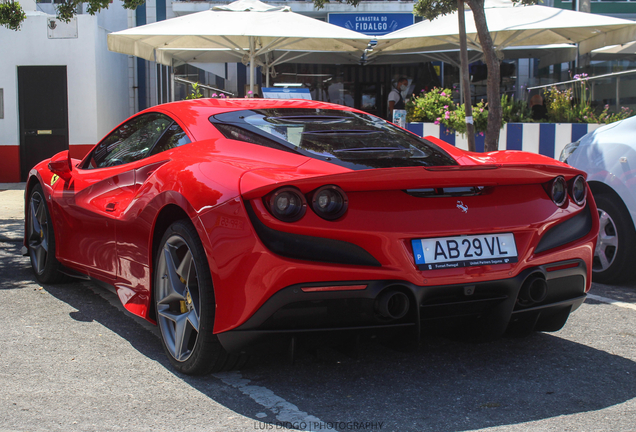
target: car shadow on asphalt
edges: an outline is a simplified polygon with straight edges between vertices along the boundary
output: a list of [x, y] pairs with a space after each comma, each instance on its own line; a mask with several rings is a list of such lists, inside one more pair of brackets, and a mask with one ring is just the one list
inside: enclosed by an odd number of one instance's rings
[[7, 218], [5, 219], [0, 219], [0, 242], [14, 242], [18, 241], [21, 242], [24, 234], [24, 230], [25, 224], [24, 219], [19, 219]]
[[[357, 353], [328, 344], [313, 346], [300, 345], [294, 364], [289, 363], [285, 350], [263, 352], [258, 363], [233, 375], [249, 385], [268, 390], [296, 407], [302, 413], [322, 421], [312, 428], [319, 431], [333, 425], [337, 429], [352, 430], [352, 422], [374, 424], [376, 430], [418, 431], [467, 430], [516, 424], [603, 409], [636, 398], [636, 362], [546, 333], [538, 333], [523, 339], [506, 338], [482, 344], [461, 342], [434, 335], [424, 337], [420, 349], [412, 351], [392, 349], [372, 339], [363, 341]], [[278, 407], [260, 406], [240, 389], [230, 387], [215, 376], [193, 377], [174, 372], [164, 353], [158, 338], [149, 336], [149, 330], [135, 318], [113, 305], [99, 286], [88, 290], [83, 283], [44, 286], [47, 292], [76, 309], [70, 315], [75, 320], [97, 322], [124, 338], [137, 350], [151, 361], [159, 363], [176, 376], [214, 401], [254, 421], [254, 429], [276, 429], [282, 420]], [[32, 281], [27, 258], [18, 256], [17, 269], [27, 280]], [[13, 264], [4, 255], [0, 265], [7, 267]]]
[[19, 280], [29, 279], [31, 273], [27, 258], [26, 262], [19, 252], [22, 246], [24, 232], [24, 220], [16, 219], [0, 219], [0, 289], [8, 289], [15, 288], [16, 272], [19, 274]]
[[23, 257], [20, 252], [22, 245], [22, 239], [12, 238], [2, 238], [0, 235], [0, 290], [22, 288], [24, 280], [30, 283], [33, 278], [33, 274], [30, 265], [29, 257]]
[[636, 397], [636, 362], [546, 333], [538, 333], [522, 339], [506, 338], [483, 344], [459, 342], [432, 335], [424, 339], [420, 350], [416, 352], [396, 351], [379, 344], [370, 343], [364, 346], [358, 360], [326, 348], [301, 352], [294, 366], [286, 366], [269, 360], [243, 373], [243, 378], [268, 389], [324, 422], [383, 422], [387, 430], [412, 431], [470, 430], [515, 424], [598, 410], [628, 401]]

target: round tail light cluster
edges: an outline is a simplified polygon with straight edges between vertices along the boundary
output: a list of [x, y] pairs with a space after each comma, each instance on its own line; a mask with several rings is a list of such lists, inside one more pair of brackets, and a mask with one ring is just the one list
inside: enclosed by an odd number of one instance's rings
[[549, 185], [549, 190], [552, 201], [559, 207], [565, 206], [568, 198], [568, 194], [575, 203], [580, 206], [584, 205], [586, 201], [587, 189], [587, 185], [583, 176], [578, 175], [569, 182], [566, 182], [563, 176], [556, 177]]
[[348, 200], [344, 192], [338, 186], [332, 185], [327, 185], [318, 189], [313, 193], [312, 200], [312, 208], [317, 215], [327, 220], [334, 220], [342, 216], [346, 212], [348, 204]]
[[583, 176], [578, 175], [571, 181], [569, 187], [569, 191], [570, 195], [575, 203], [580, 206], [584, 204], [586, 200], [587, 190], [587, 185], [585, 180]]
[[564, 205], [567, 199], [567, 185], [565, 180], [561, 175], [552, 181], [551, 190], [551, 197], [553, 201], [556, 205], [560, 207]]
[[269, 196], [268, 203], [268, 207], [273, 216], [282, 221], [289, 222], [293, 222], [298, 220], [303, 217], [306, 211], [307, 204], [304, 196], [298, 189], [291, 187], [284, 187], [275, 191]]
[[300, 190], [294, 187], [284, 187], [276, 190], [264, 199], [271, 214], [278, 219], [285, 222], [293, 222], [302, 218], [306, 212], [307, 202], [311, 201], [311, 207], [317, 215], [326, 220], [334, 220], [339, 218], [346, 213], [348, 205], [348, 199], [344, 191], [336, 185], [325, 185], [308, 194], [309, 200], [304, 196]]

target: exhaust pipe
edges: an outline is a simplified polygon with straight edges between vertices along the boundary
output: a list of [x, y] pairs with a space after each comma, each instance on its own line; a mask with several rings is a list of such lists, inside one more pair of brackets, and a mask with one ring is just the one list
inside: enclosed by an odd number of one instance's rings
[[400, 291], [394, 290], [389, 290], [384, 292], [377, 298], [375, 307], [376, 311], [381, 317], [396, 320], [405, 316], [409, 309], [410, 301], [407, 295]]
[[518, 297], [518, 301], [520, 305], [528, 307], [541, 302], [544, 301], [547, 296], [547, 282], [542, 273], [534, 273], [527, 278], [522, 285]]

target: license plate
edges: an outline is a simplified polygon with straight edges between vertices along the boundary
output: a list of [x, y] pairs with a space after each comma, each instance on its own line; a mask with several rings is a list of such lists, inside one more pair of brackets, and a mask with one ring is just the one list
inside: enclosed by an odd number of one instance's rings
[[458, 236], [412, 240], [413, 251], [416, 263], [421, 270], [431, 270], [473, 266], [503, 264], [513, 263], [517, 262], [517, 251], [513, 233]]

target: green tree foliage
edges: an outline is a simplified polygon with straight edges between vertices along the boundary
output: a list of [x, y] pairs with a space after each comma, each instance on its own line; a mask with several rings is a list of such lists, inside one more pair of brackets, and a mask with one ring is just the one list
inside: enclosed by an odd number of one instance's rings
[[9, 1], [8, 2], [0, 3], [0, 25], [12, 30], [19, 30], [22, 22], [26, 19], [26, 15], [19, 2]]
[[200, 90], [201, 90], [198, 83], [192, 83], [191, 85], [192, 89], [191, 94], [186, 96], [186, 100], [196, 99], [203, 98], [203, 95]]
[[[453, 13], [457, 10], [457, 0], [419, 0], [414, 6], [414, 14], [424, 17], [425, 19], [432, 20], [440, 16], [441, 16]], [[465, 0], [465, 4], [469, 5], [472, 11], [473, 7], [479, 6], [481, 2], [482, 10], [484, 5], [484, 1]], [[541, 0], [512, 0], [513, 2], [525, 5], [532, 5], [537, 3]]]
[[[91, 0], [87, 1], [73, 0], [65, 0], [57, 4], [57, 18], [65, 22], [69, 22], [72, 17], [75, 16], [78, 6], [85, 2], [88, 5], [87, 10], [88, 14], [94, 15], [103, 9], [107, 9], [111, 0]], [[26, 19], [26, 15], [18, 3], [11, 0], [7, 3], [0, 3], [0, 25], [1, 25], [13, 30], [19, 30], [21, 23]], [[135, 9], [140, 5], [144, 4], [146, 0], [124, 0], [123, 3], [124, 8], [131, 9]]]

